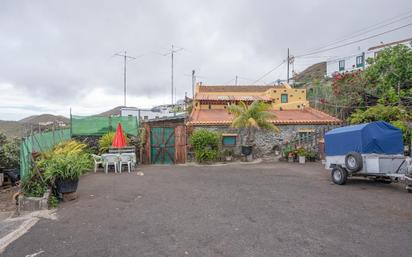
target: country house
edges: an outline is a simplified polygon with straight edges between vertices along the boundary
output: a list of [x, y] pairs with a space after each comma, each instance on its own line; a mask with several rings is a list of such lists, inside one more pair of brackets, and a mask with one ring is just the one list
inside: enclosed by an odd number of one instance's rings
[[256, 148], [256, 156], [262, 156], [272, 153], [275, 149], [279, 149], [281, 145], [289, 141], [301, 138], [310, 138], [311, 135], [317, 134], [321, 134], [341, 123], [340, 120], [327, 114], [310, 107], [306, 97], [306, 88], [292, 88], [287, 84], [264, 86], [211, 86], [198, 83], [195, 89], [195, 94], [193, 108], [187, 123], [189, 131], [202, 128], [215, 131], [221, 132], [223, 137], [222, 142], [223, 147], [231, 147], [237, 153], [239, 153], [245, 131], [231, 127], [233, 117], [227, 110], [227, 106], [231, 104], [236, 104], [242, 101], [248, 105], [257, 100], [263, 101], [271, 105], [273, 113], [278, 117], [271, 121], [275, 124], [282, 131], [278, 134], [261, 130], [257, 131], [255, 140]]

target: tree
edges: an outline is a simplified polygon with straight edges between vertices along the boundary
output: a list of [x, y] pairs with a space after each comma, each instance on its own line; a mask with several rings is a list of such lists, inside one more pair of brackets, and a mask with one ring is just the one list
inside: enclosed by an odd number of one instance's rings
[[336, 75], [333, 79], [332, 83], [333, 101], [332, 99], [333, 104], [337, 106], [341, 106], [342, 117], [346, 117], [352, 113], [355, 107], [362, 107], [371, 104], [370, 100], [367, 93], [366, 86], [367, 82], [364, 77], [362, 71], [358, 70], [353, 72], [345, 73]]
[[379, 52], [375, 58], [371, 58], [367, 60], [370, 65], [365, 71], [364, 73], [365, 78], [369, 83], [368, 87], [380, 98], [380, 102], [384, 104], [392, 104], [396, 103], [399, 104], [410, 105], [412, 98], [412, 50], [410, 47], [400, 44], [393, 47], [386, 48]]
[[261, 101], [256, 100], [248, 107], [244, 102], [240, 102], [237, 106], [233, 104], [228, 106], [229, 112], [235, 116], [232, 122], [231, 126], [235, 128], [243, 128], [247, 130], [247, 138], [246, 143], [248, 146], [252, 146], [254, 142], [255, 138], [255, 129], [263, 129], [276, 132], [280, 131], [276, 126], [272, 124], [271, 120], [276, 119], [276, 115], [270, 111], [271, 105], [265, 103]]
[[402, 130], [405, 143], [410, 143], [410, 133], [408, 129], [407, 122], [411, 119], [411, 115], [404, 107], [398, 106], [387, 106], [380, 104], [377, 105], [369, 108], [365, 110], [361, 110], [359, 109], [350, 116], [348, 120], [351, 124], [363, 123], [377, 121], [384, 121], [388, 122]]

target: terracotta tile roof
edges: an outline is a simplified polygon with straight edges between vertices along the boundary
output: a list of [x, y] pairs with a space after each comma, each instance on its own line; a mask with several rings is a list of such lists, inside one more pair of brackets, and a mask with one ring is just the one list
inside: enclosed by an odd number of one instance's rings
[[195, 100], [206, 101], [253, 101], [257, 100], [268, 101], [273, 101], [270, 97], [262, 95], [262, 96], [239, 95], [215, 95], [202, 93], [198, 93], [195, 97]]
[[[272, 111], [276, 116], [278, 118], [272, 121], [275, 125], [299, 124], [338, 124], [342, 121], [338, 119], [320, 111], [308, 107], [303, 109], [286, 110], [278, 111], [280, 110]], [[233, 117], [227, 110], [223, 109], [210, 109], [212, 110], [204, 109], [201, 110], [197, 109], [192, 112], [189, 120], [188, 125], [227, 125], [231, 124]]]
[[265, 92], [269, 89], [274, 88], [285, 88], [285, 86], [283, 85], [276, 86], [272, 85], [263, 85], [265, 86], [259, 85], [244, 85], [240, 86], [228, 85], [219, 85], [213, 86], [207, 85], [203, 85], [199, 86], [199, 92]]

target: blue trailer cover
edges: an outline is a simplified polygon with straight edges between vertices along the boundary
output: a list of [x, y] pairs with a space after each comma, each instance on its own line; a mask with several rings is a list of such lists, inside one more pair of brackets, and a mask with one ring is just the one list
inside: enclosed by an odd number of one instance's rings
[[327, 156], [345, 155], [349, 152], [353, 151], [366, 154], [366, 153], [387, 154], [403, 154], [403, 149], [404, 151], [402, 134], [401, 130], [386, 122], [382, 121], [349, 126], [333, 129], [325, 134], [325, 151]]

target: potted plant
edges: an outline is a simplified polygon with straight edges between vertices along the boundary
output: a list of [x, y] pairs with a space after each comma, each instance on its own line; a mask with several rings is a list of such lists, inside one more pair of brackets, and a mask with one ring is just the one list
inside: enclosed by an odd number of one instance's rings
[[295, 153], [292, 151], [290, 151], [287, 156], [288, 160], [289, 163], [293, 163], [295, 158]]
[[305, 164], [306, 156], [307, 153], [305, 149], [303, 148], [298, 148], [297, 150], [297, 154], [299, 161], [300, 164]]
[[224, 155], [226, 161], [232, 161], [233, 155], [233, 150], [231, 149], [226, 149], [223, 151], [223, 155]]
[[316, 161], [317, 154], [318, 153], [312, 150], [307, 152], [306, 157], [308, 161], [312, 162]]
[[48, 153], [39, 161], [38, 166], [44, 170], [44, 178], [56, 187], [58, 193], [67, 193], [76, 192], [80, 175], [88, 171], [92, 168], [93, 164], [90, 154], [85, 151], [86, 145], [72, 140], [61, 144], [56, 147], [49, 153]]
[[53, 156], [48, 160], [44, 172], [46, 180], [53, 181], [56, 188], [59, 193], [68, 193], [75, 192], [77, 188], [80, 175], [81, 175], [92, 168], [90, 157], [86, 154], [69, 154], [67, 155], [57, 155]]

